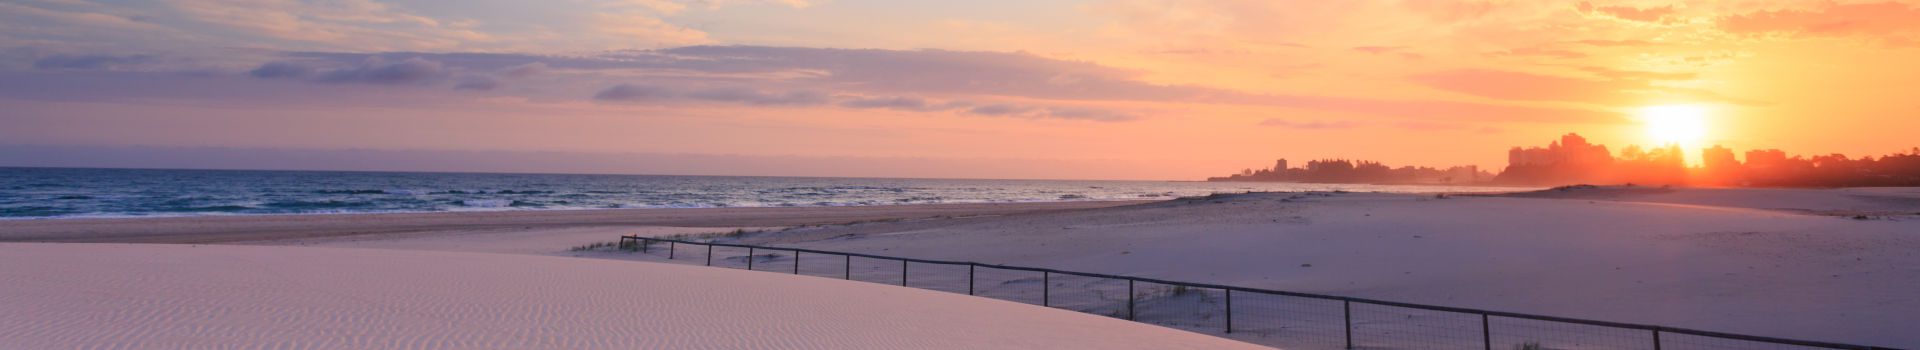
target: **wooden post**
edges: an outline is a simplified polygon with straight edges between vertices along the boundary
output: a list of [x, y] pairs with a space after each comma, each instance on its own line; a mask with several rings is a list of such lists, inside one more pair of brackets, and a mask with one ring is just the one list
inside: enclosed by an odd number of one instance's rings
[[799, 255], [800, 257], [800, 251], [796, 250], [793, 253], [793, 274], [799, 274], [800, 266]]
[[746, 258], [747, 262], [747, 270], [753, 270], [753, 265], [755, 258], [755, 249], [749, 246], [749, 254]]

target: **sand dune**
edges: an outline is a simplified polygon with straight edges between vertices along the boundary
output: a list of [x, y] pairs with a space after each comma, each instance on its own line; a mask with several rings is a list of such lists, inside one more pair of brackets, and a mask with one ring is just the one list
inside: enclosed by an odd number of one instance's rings
[[518, 255], [356, 249], [232, 246], [0, 243], [0, 331], [0, 349], [131, 348], [441, 349], [536, 348], [574, 349], [747, 348], [812, 349], [884, 348], [888, 349], [1079, 348], [1102, 349], [1226, 349], [1259, 347], [1218, 338], [1090, 315], [930, 291], [819, 278], [661, 264]]

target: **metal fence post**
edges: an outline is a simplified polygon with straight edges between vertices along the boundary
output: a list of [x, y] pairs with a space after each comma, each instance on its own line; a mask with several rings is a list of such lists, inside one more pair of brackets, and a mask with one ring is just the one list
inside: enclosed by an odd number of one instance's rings
[[1658, 329], [1652, 330], [1654, 350], [1662, 350], [1662, 342], [1660, 336], [1660, 332]]
[[842, 255], [845, 259], [843, 266], [845, 270], [844, 272], [846, 281], [851, 279], [851, 255]]
[[904, 260], [901, 260], [902, 269], [901, 278], [901, 286], [907, 286], [907, 269], [908, 261]]
[[747, 269], [752, 271], [755, 258], [755, 250], [753, 247], [749, 247], [749, 254], [746, 258], [747, 262]]
[[1490, 333], [1490, 327], [1489, 316], [1483, 313], [1482, 315], [1483, 337], [1484, 350], [1490, 350], [1492, 349]]
[[1225, 315], [1226, 333], [1232, 333], [1233, 329], [1232, 296], [1232, 289], [1223, 289], [1225, 294]]
[[1043, 271], [1043, 306], [1050, 306], [1050, 272], [1046, 271]]
[[1128, 286], [1127, 309], [1128, 320], [1136, 320], [1135, 307], [1135, 280], [1128, 279]]
[[968, 295], [975, 295], [975, 265], [969, 264], [968, 283]]
[[644, 238], [640, 238], [636, 237], [637, 240], [639, 240], [640, 252], [644, 254], [648, 252], [647, 249], [649, 246], [650, 241]]
[[670, 241], [669, 250], [669, 258], [670, 260], [674, 259], [676, 249], [677, 245], [677, 242]]
[[709, 243], [710, 244], [706, 244], [706, 266], [712, 266], [713, 249], [713, 245]]
[[800, 268], [800, 264], [799, 257], [801, 252], [796, 249], [793, 253], [793, 274], [799, 274]]
[[1343, 299], [1343, 311], [1345, 322], [1345, 332], [1346, 348], [1351, 349], [1354, 347], [1352, 337], [1352, 330], [1353, 326], [1351, 314], [1351, 302]]

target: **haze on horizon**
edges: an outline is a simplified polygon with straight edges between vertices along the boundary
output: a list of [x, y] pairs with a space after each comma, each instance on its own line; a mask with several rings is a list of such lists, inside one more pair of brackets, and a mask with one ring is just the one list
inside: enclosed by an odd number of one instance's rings
[[1908, 88], [1920, 74], [1920, 3], [1910, 1], [1508, 1], [1486, 0], [1268, 1], [1243, 0], [919, 1], [822, 0], [312, 1], [171, 0], [157, 1], [26, 0], [0, 3], [0, 166], [104, 166], [910, 177], [1164, 179], [1195, 180], [1283, 157], [1368, 159], [1403, 165], [1500, 167], [1508, 149], [1575, 132], [1609, 145], [1682, 143], [1690, 154], [1710, 145], [1811, 154], [1883, 155], [1911, 149], [1920, 111]]

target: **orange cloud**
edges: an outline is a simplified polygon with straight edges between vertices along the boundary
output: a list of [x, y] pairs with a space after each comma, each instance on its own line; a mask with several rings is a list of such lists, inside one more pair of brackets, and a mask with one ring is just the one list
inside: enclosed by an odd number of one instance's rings
[[1670, 24], [1678, 21], [1677, 10], [1674, 5], [1659, 7], [1640, 8], [1628, 6], [1596, 6], [1583, 0], [1576, 7], [1582, 14], [1601, 15], [1631, 21], [1666, 24]]
[[1426, 74], [1413, 77], [1414, 82], [1441, 89], [1489, 98], [1531, 101], [1563, 101], [1605, 103], [1616, 103], [1626, 99], [1623, 95], [1624, 91], [1648, 88], [1644, 82], [1623, 80], [1594, 80], [1508, 71], [1472, 69], [1465, 69]]
[[1809, 10], [1788, 10], [1760, 11], [1748, 14], [1727, 16], [1719, 21], [1719, 27], [1728, 33], [1750, 35], [1781, 34], [1791, 36], [1850, 36], [1854, 35], [1879, 36], [1920, 31], [1920, 9], [1909, 5], [1892, 2], [1852, 4], [1837, 4], [1829, 2], [1817, 9]]

